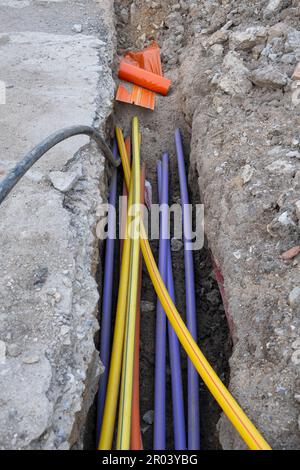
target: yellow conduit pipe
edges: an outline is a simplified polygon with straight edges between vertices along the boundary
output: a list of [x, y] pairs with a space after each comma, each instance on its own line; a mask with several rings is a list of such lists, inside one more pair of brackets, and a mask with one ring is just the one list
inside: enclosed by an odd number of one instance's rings
[[[140, 243], [143, 257], [156, 292], [161, 303], [183, 347], [206, 385], [239, 434], [251, 450], [271, 450], [271, 448], [235, 400], [219, 378], [205, 357], [189, 332], [179, 313], [171, 299], [161, 277], [151, 250], [143, 224], [141, 222]], [[116, 133], [120, 155], [121, 157], [126, 185], [129, 187], [131, 176], [122, 130], [117, 128]]]
[[[112, 446], [113, 437], [116, 414], [121, 374], [121, 370], [124, 338], [126, 311], [126, 305], [128, 284], [130, 260], [131, 242], [130, 237], [125, 236], [122, 255], [120, 278], [117, 307], [114, 334], [109, 375], [102, 424], [98, 448], [98, 450], [110, 450]], [[128, 207], [130, 207], [132, 200], [132, 191], [128, 198]], [[128, 217], [126, 217], [124, 234], [127, 234]]]
[[140, 227], [140, 150], [138, 124], [137, 118], [133, 118], [132, 127], [132, 152], [133, 156], [132, 163], [132, 177], [130, 181], [130, 190], [132, 205], [128, 204], [127, 227], [127, 237], [131, 238], [130, 261], [126, 315], [126, 322], [124, 344], [120, 399], [118, 427], [116, 448], [119, 450], [130, 450], [132, 400], [133, 382], [134, 351], [135, 343], [136, 312], [138, 288], [138, 283], [140, 252], [140, 243], [139, 241]]

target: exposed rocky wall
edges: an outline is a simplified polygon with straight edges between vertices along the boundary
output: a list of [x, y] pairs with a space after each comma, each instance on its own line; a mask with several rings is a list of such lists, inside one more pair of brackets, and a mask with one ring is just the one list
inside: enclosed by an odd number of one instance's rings
[[[299, 125], [300, 107], [297, 90], [297, 82], [292, 78], [296, 65], [300, 60], [300, 33], [299, 26], [300, 6], [298, 1], [201, 1], [179, 3], [188, 7], [185, 31], [187, 43], [185, 54], [180, 56], [180, 86], [182, 93], [182, 106], [192, 129], [191, 173], [197, 172], [200, 191], [206, 214], [206, 233], [212, 254], [224, 280], [227, 314], [235, 344], [230, 362], [231, 371], [230, 390], [273, 447], [279, 449], [298, 449], [300, 444], [300, 368], [300, 277], [299, 273], [300, 139]], [[245, 446], [224, 416], [219, 423], [220, 441], [224, 449], [238, 449]]]

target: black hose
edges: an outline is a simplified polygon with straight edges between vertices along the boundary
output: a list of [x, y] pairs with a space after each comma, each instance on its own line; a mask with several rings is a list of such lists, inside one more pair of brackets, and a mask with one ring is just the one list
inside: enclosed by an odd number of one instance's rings
[[49, 150], [62, 141], [73, 136], [82, 134], [90, 136], [98, 145], [102, 151], [106, 159], [115, 167], [119, 166], [121, 162], [119, 158], [116, 159], [98, 131], [94, 127], [78, 125], [62, 129], [58, 131], [46, 138], [25, 156], [23, 160], [18, 163], [9, 173], [5, 179], [0, 184], [0, 205], [17, 183], [32, 166], [35, 163]]

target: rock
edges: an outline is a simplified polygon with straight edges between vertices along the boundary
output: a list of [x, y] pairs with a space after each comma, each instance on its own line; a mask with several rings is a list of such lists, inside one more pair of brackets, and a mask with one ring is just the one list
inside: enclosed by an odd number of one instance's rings
[[211, 46], [211, 50], [214, 55], [214, 56], [219, 57], [221, 57], [222, 56], [224, 51], [224, 47], [220, 44], [215, 44]]
[[300, 200], [299, 200], [295, 202], [296, 213], [296, 217], [297, 217], [299, 221], [300, 219]]
[[294, 165], [283, 160], [277, 160], [273, 162], [270, 165], [266, 166], [266, 170], [270, 172], [271, 173], [281, 174], [285, 174], [291, 176], [294, 174], [295, 170]]
[[241, 175], [241, 177], [244, 183], [245, 184], [250, 181], [255, 171], [255, 169], [248, 164], [242, 168]]
[[29, 365], [37, 363], [40, 361], [40, 357], [36, 354], [29, 354], [31, 355], [26, 355], [22, 360], [23, 363], [25, 364], [29, 364]]
[[295, 350], [296, 350], [300, 349], [300, 339], [295, 340], [292, 344], [292, 348]]
[[298, 403], [300, 403], [300, 394], [296, 393], [294, 396], [295, 401]]
[[72, 31], [77, 33], [81, 33], [83, 29], [82, 24], [74, 24], [72, 28]]
[[150, 410], [148, 411], [143, 415], [143, 419], [145, 423], [150, 425], [153, 424], [154, 420], [154, 410]]
[[123, 23], [126, 24], [128, 23], [129, 17], [129, 13], [127, 9], [128, 8], [122, 8], [120, 11], [120, 17]]
[[296, 246], [294, 247], [293, 247], [281, 254], [281, 258], [284, 260], [290, 260], [297, 256], [300, 252], [300, 246]]
[[49, 173], [49, 178], [54, 187], [58, 190], [64, 193], [69, 191], [74, 187], [77, 182], [82, 176], [82, 169], [78, 167], [77, 171], [64, 172], [60, 171], [53, 171]]
[[6, 344], [5, 342], [0, 340], [0, 365], [3, 364], [5, 364], [6, 360]]
[[271, 18], [274, 14], [278, 13], [284, 8], [291, 4], [291, 0], [270, 0], [265, 9], [264, 12], [263, 16], [266, 18]]
[[278, 222], [283, 225], [286, 226], [291, 225], [295, 226], [295, 224], [291, 218], [288, 212], [289, 211], [284, 211], [278, 218]]
[[228, 52], [223, 61], [223, 66], [224, 72], [218, 80], [217, 82], [220, 89], [226, 93], [232, 96], [245, 96], [252, 89], [252, 84], [249, 78], [250, 73], [243, 63], [242, 59], [238, 55], [236, 52]]
[[298, 366], [300, 363], [300, 349], [295, 351], [294, 351], [291, 357], [291, 361], [293, 364]]
[[209, 38], [208, 45], [211, 46], [215, 44], [222, 44], [228, 40], [229, 35], [227, 31], [224, 31], [220, 30], [216, 32]]
[[14, 343], [12, 343], [7, 345], [7, 351], [9, 355], [9, 356], [13, 357], [17, 357], [18, 356], [22, 353], [22, 349], [16, 344]]
[[179, 252], [183, 247], [183, 243], [182, 241], [175, 238], [172, 238], [171, 241], [171, 251], [175, 252]]
[[292, 31], [291, 31], [287, 34], [287, 38], [286, 42], [285, 47], [286, 52], [300, 51], [300, 31], [294, 30]]
[[292, 79], [295, 80], [300, 80], [300, 62], [299, 62], [296, 67], [292, 76]]
[[256, 85], [260, 87], [273, 88], [273, 89], [280, 88], [284, 87], [288, 83], [288, 79], [287, 75], [281, 72], [277, 69], [271, 65], [270, 65], [254, 70], [251, 75], [251, 81]]
[[244, 31], [237, 31], [232, 33], [230, 37], [229, 44], [230, 49], [241, 50], [245, 50], [252, 49], [255, 45], [264, 43], [266, 39], [267, 35], [267, 28], [260, 26], [257, 26], [248, 28]]
[[289, 151], [286, 155], [287, 158], [293, 158], [300, 159], [300, 152], [296, 150], [292, 151]]
[[290, 293], [289, 296], [288, 300], [289, 304], [292, 308], [299, 308], [300, 304], [300, 287], [294, 287]]
[[295, 64], [297, 60], [295, 54], [291, 53], [286, 53], [288, 54], [283, 54], [280, 59], [281, 62], [288, 65], [293, 65]]
[[292, 232], [293, 234], [296, 229], [297, 231], [297, 227], [295, 223], [287, 210], [280, 215], [276, 217], [272, 220], [270, 224], [267, 225], [267, 230], [269, 234], [273, 237], [279, 237], [283, 238], [290, 235]]
[[64, 325], [63, 325], [60, 330], [60, 334], [63, 336], [69, 333], [70, 332], [70, 328], [68, 326]]
[[284, 37], [286, 38], [291, 29], [286, 23], [280, 22], [272, 26], [268, 29], [268, 37], [270, 40], [276, 37]]
[[146, 33], [144, 33], [137, 39], [136, 44], [137, 42], [137, 47], [139, 48], [143, 48], [145, 44], [146, 38]]
[[145, 313], [151, 312], [155, 311], [155, 306], [152, 302], [146, 301], [141, 301], [140, 303], [141, 311]]

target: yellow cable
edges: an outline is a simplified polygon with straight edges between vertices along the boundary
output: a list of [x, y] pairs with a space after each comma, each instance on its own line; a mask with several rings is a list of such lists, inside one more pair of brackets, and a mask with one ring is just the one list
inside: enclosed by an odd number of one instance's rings
[[[161, 277], [153, 256], [142, 221], [141, 223], [141, 230], [140, 241], [142, 253], [151, 279], [159, 299], [167, 315], [169, 320], [186, 352], [189, 357], [208, 388], [242, 438], [251, 450], [268, 450], [272, 449], [249, 419], [221, 381], [209, 363], [192, 337], [170, 297]], [[129, 187], [131, 176], [123, 135], [121, 129], [117, 128], [116, 133], [120, 155], [121, 156], [125, 180], [127, 187]]]
[[[116, 414], [119, 391], [121, 371], [123, 348], [125, 324], [126, 305], [130, 258], [131, 241], [130, 237], [125, 236], [122, 255], [120, 278], [115, 325], [111, 359], [108, 381], [101, 431], [99, 442], [98, 450], [110, 450], [112, 446], [113, 437]], [[128, 208], [131, 204], [132, 198], [132, 194], [128, 195]], [[127, 229], [128, 221], [126, 217], [125, 226], [125, 234], [127, 234]]]
[[132, 402], [134, 356], [136, 314], [138, 287], [139, 264], [140, 254], [140, 245], [139, 241], [140, 227], [140, 166], [139, 143], [138, 120], [135, 116], [132, 123], [132, 136], [133, 154], [132, 171], [133, 177], [130, 182], [130, 188], [132, 202], [133, 206], [128, 205], [128, 231], [127, 236], [131, 238], [130, 266], [129, 277], [127, 303], [126, 322], [123, 359], [119, 414], [117, 441], [116, 449], [121, 450], [130, 450], [131, 424]]

